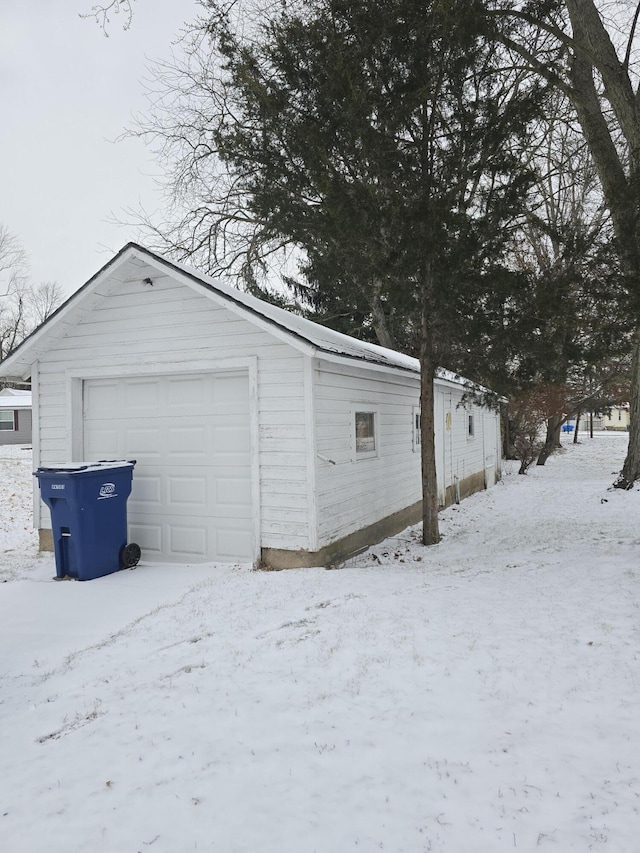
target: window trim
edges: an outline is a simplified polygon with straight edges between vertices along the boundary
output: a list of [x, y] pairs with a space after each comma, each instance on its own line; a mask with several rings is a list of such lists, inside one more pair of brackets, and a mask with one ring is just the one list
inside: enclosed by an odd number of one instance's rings
[[[11, 426], [9, 427], [0, 426], [0, 432], [15, 432], [18, 430], [17, 415], [17, 410], [2, 409], [4, 410], [0, 410], [0, 417], [5, 414], [10, 415], [11, 417]], [[9, 423], [8, 419], [2, 421], [2, 423]]]
[[415, 454], [421, 452], [421, 406], [412, 406], [412, 449]]
[[476, 433], [475, 414], [472, 410], [466, 409], [467, 421], [467, 440], [474, 440]]
[[[379, 414], [379, 407], [368, 403], [353, 403], [351, 407], [350, 422], [352, 453], [352, 462], [359, 462], [380, 457], [380, 437]], [[356, 416], [359, 414], [373, 415], [373, 427], [374, 449], [367, 451], [358, 451], [356, 437]]]

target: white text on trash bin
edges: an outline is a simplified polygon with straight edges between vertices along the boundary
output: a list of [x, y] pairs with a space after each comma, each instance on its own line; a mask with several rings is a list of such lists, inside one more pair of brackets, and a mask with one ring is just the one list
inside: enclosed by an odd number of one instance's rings
[[116, 487], [114, 483], [105, 483], [100, 486], [98, 501], [99, 500], [111, 498], [116, 496]]

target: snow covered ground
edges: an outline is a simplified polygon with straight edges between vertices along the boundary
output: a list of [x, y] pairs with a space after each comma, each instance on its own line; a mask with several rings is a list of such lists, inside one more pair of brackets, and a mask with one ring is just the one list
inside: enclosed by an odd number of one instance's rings
[[442, 513], [443, 543], [423, 550], [412, 528], [336, 570], [309, 569], [275, 573], [254, 573], [246, 566], [145, 566], [86, 583], [55, 583], [53, 556], [39, 555], [31, 524], [31, 459], [24, 449], [0, 449], [0, 756], [0, 850], [21, 853], [187, 853], [341, 853], [347, 851], [494, 853], [501, 851], [599, 851], [634, 853], [640, 849], [640, 491], [625, 493], [608, 489], [624, 458], [626, 435], [602, 434], [567, 449], [523, 478], [509, 471], [498, 486]]

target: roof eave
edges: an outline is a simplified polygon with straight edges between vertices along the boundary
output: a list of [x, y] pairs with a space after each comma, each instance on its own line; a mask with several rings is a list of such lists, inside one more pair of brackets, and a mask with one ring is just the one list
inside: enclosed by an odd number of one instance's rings
[[353, 355], [338, 353], [332, 350], [316, 347], [315, 356], [320, 359], [345, 366], [354, 367], [358, 367], [396, 375], [400, 375], [417, 379], [420, 377], [419, 371], [398, 365], [393, 365], [364, 358]]

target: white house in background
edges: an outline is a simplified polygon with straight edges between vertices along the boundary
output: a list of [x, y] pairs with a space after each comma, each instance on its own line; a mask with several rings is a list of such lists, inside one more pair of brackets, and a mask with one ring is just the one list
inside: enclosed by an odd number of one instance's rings
[[[108, 459], [136, 459], [133, 490], [128, 503], [129, 540], [139, 543], [146, 561], [262, 561], [274, 567], [330, 564], [420, 520], [419, 363], [413, 358], [345, 336], [255, 298], [191, 268], [167, 260], [135, 244], [128, 244], [0, 365], [0, 376], [31, 378], [34, 401], [34, 466]], [[435, 381], [437, 472], [441, 505], [495, 483], [500, 476], [500, 430], [498, 413], [471, 403], [461, 404], [466, 385], [459, 376], [443, 371]], [[52, 548], [49, 512], [36, 495], [35, 516], [42, 548]]]
[[5, 388], [0, 391], [0, 445], [12, 445], [23, 444], [30, 445], [32, 441], [32, 391], [9, 388]]
[[606, 430], [623, 431], [628, 431], [630, 423], [630, 408], [628, 403], [624, 405], [615, 405], [602, 414], [602, 428]]

